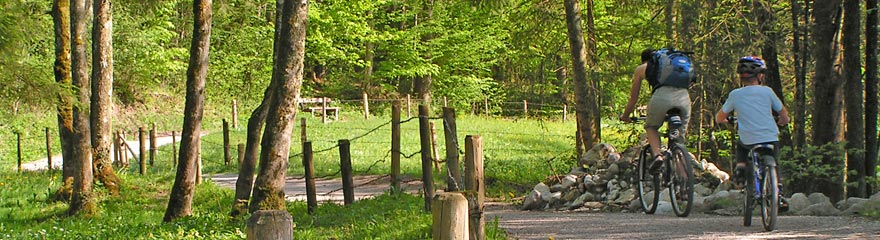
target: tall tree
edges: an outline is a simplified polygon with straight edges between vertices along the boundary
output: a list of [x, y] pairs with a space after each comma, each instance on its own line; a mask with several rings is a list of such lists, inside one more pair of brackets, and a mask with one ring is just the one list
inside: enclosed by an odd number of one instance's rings
[[183, 128], [176, 177], [172, 188], [168, 206], [163, 221], [169, 222], [181, 217], [192, 215], [192, 200], [194, 193], [197, 161], [200, 144], [200, 136], [204, 105], [205, 91], [205, 84], [209, 60], [211, 26], [213, 14], [212, 7], [212, 0], [193, 0], [194, 28], [190, 51], [189, 65], [187, 72], [187, 86]]
[[[234, 217], [238, 216], [247, 212], [254, 182], [254, 170], [259, 156], [260, 138], [262, 131], [268, 112], [269, 104], [273, 101], [276, 91], [278, 83], [278, 79], [273, 78], [265, 90], [261, 104], [253, 111], [248, 121], [245, 151], [245, 155], [239, 168], [239, 176], [236, 181], [236, 187], [235, 198], [230, 215]], [[275, 30], [273, 38], [273, 61], [277, 61], [280, 41], [280, 29], [283, 13], [283, 7], [285, 0], [276, 0], [276, 13], [274, 22]]]
[[[806, 10], [808, 3], [801, 4], [799, 0], [791, 0], [791, 10], [793, 34], [792, 41], [792, 48], [795, 77], [795, 103], [792, 109], [794, 116], [793, 127], [794, 131], [793, 136], [793, 144], [796, 149], [800, 149], [806, 145], [806, 81], [807, 63], [810, 55], [807, 52], [809, 41], [807, 41], [808, 32], [805, 27], [809, 22], [809, 11]], [[801, 24], [801, 17], [803, 17], [803, 24]]]
[[[415, 77], [413, 85], [415, 91], [424, 106], [426, 106], [431, 113], [431, 106], [432, 98], [431, 93], [433, 78], [433, 73], [426, 71]], [[425, 16], [421, 22], [417, 22], [416, 25], [422, 24], [423, 26], [427, 25], [426, 22], [431, 21], [433, 17], [434, 9], [434, 0], [423, 0], [422, 3], [422, 11]], [[424, 45], [428, 45], [428, 43], [433, 37], [433, 35], [429, 33], [422, 34], [420, 44]], [[423, 59], [430, 59], [431, 57], [427, 50], [421, 53]], [[429, 65], [430, 61], [425, 60]]]
[[587, 10], [586, 12], [587, 16], [586, 22], [587, 22], [586, 62], [587, 68], [589, 72], [587, 82], [588, 87], [587, 92], [589, 112], [592, 112], [592, 118], [590, 119], [589, 126], [592, 130], [591, 143], [586, 147], [591, 148], [593, 144], [601, 141], [601, 120], [602, 116], [600, 107], [602, 96], [602, 91], [600, 91], [599, 76], [597, 68], [598, 54], [598, 43], [595, 24], [594, 9], [593, 0], [586, 0]]
[[861, 52], [860, 48], [861, 34], [861, 17], [860, 0], [844, 0], [843, 39], [843, 73], [846, 89], [854, 94], [845, 94], [846, 116], [847, 168], [848, 173], [854, 172], [855, 176], [847, 175], [847, 195], [854, 197], [865, 197], [869, 194], [866, 191], [865, 161], [864, 154], [865, 147], [864, 114], [863, 108], [864, 100], [862, 96], [863, 89], [861, 75]]
[[249, 206], [249, 211], [253, 213], [259, 210], [274, 209], [286, 209], [284, 195], [284, 186], [290, 147], [290, 137], [294, 124], [294, 120], [297, 112], [296, 103], [302, 83], [303, 63], [305, 51], [306, 26], [308, 10], [308, 0], [301, 1], [284, 1], [281, 20], [281, 25], [277, 26], [280, 32], [278, 38], [281, 42], [277, 46], [277, 54], [273, 68], [273, 79], [278, 81], [278, 87], [269, 107], [266, 119], [266, 127], [263, 136], [259, 171]]
[[112, 29], [111, 0], [93, 0], [93, 12], [94, 10], [92, 37], [92, 73], [90, 119], [92, 152], [95, 177], [115, 196], [119, 194], [119, 179], [113, 171], [110, 158], [111, 144], [111, 134], [112, 96], [113, 70], [112, 47]]
[[[866, 149], [865, 154], [865, 170], [866, 176], [875, 176], [878, 162], [878, 60], [877, 56], [878, 52], [878, 14], [878, 0], [867, 0], [866, 3], [867, 15], [866, 17], [865, 46], [865, 145]], [[872, 184], [869, 184], [866, 192], [871, 193], [878, 188]]]
[[581, 8], [578, 0], [564, 0], [569, 45], [573, 67], [575, 98], [576, 98], [575, 105], [578, 130], [578, 142], [584, 145], [584, 149], [590, 149], [595, 143], [599, 142], [598, 130], [593, 128], [593, 114], [601, 114], [591, 107], [595, 102], [589, 100], [596, 95], [589, 81], [587, 74], [587, 53], [581, 26]]
[[[840, 121], [840, 88], [842, 84], [834, 75], [835, 47], [835, 36], [839, 28], [837, 19], [841, 16], [839, 9], [841, 0], [829, 0], [827, 1], [816, 1], [813, 6], [812, 49], [812, 55], [815, 60], [814, 75], [812, 123], [812, 136], [813, 144], [818, 146], [838, 141]], [[816, 184], [818, 190], [835, 200], [842, 198], [842, 176], [833, 173], [830, 179], [824, 179]], [[822, 164], [832, 169], [843, 169], [843, 163], [835, 161], [831, 157], [822, 160]]]
[[86, 31], [87, 21], [89, 17], [85, 0], [72, 0], [70, 6], [71, 54], [71, 73], [72, 84], [75, 89], [77, 102], [73, 107], [73, 131], [72, 151], [70, 160], [65, 158], [65, 162], [71, 164], [73, 175], [73, 191], [68, 213], [72, 215], [79, 214], [91, 215], [97, 210], [92, 194], [93, 170], [91, 162], [91, 155], [89, 119], [88, 109], [84, 106], [89, 100], [89, 78], [86, 72], [88, 67], [86, 56]]
[[[778, 56], [777, 45], [779, 40], [779, 36], [777, 26], [778, 24], [776, 16], [769, 1], [754, 1], [753, 6], [756, 12], [757, 19], [763, 40], [762, 52], [762, 56], [766, 63], [768, 70], [764, 78], [767, 85], [772, 88], [774, 92], [781, 101], [785, 104], [785, 96], [780, 75], [780, 70]], [[783, 146], [790, 146], [790, 133], [787, 127], [780, 129], [780, 144]]]
[[[70, 4], [69, 0], [54, 0], [52, 12], [54, 25], [55, 51], [54, 76], [57, 83], [66, 88], [72, 87], [70, 49], [71, 45], [70, 38]], [[59, 99], [57, 109], [57, 114], [59, 129], [59, 135], [62, 153], [62, 159], [73, 159], [74, 144], [73, 107], [75, 101], [69, 92], [63, 91], [59, 95]], [[72, 192], [73, 176], [73, 171], [72, 164], [62, 164], [62, 184], [55, 196], [55, 200], [69, 200]]]

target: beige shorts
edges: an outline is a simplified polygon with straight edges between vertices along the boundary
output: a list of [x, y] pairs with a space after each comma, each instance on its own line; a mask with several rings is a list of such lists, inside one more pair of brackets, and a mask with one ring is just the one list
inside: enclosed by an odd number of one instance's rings
[[691, 104], [687, 88], [679, 88], [667, 86], [664, 86], [657, 89], [653, 94], [648, 104], [647, 111], [647, 118], [645, 122], [645, 128], [650, 128], [657, 129], [662, 126], [665, 121], [666, 112], [674, 108], [679, 108], [682, 120], [683, 128], [687, 130], [687, 124], [690, 116]]

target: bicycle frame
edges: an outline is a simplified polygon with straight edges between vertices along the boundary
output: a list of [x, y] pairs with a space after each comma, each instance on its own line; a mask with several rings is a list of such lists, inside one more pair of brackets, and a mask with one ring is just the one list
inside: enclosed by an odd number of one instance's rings
[[767, 165], [774, 166], [776, 165], [775, 161], [767, 163], [763, 162], [760, 158], [764, 153], [760, 152], [768, 152], [772, 153], [775, 149], [775, 145], [771, 144], [759, 144], [752, 147], [748, 155], [751, 159], [753, 168], [752, 169], [753, 176], [752, 180], [755, 184], [755, 188], [753, 189], [754, 193], [755, 199], [761, 199], [764, 197], [761, 191], [762, 187], [761, 185], [765, 174], [764, 171], [764, 166]]

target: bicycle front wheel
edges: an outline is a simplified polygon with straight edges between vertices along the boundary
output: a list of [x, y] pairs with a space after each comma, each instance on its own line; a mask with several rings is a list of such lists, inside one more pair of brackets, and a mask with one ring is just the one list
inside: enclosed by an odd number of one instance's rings
[[[778, 189], [778, 179], [776, 166], [766, 165], [764, 167], [764, 175], [762, 186], [762, 194], [761, 209], [763, 226], [765, 230], [770, 231], [774, 230], [777, 222], [779, 198]], [[771, 158], [770, 156], [765, 156], [765, 158]], [[765, 163], [769, 161], [765, 159]]]
[[652, 214], [656, 211], [659, 200], [659, 194], [660, 182], [658, 176], [652, 173], [649, 168], [652, 162], [650, 147], [646, 145], [639, 156], [637, 167], [637, 174], [638, 180], [637, 184], [638, 188], [638, 195], [642, 210], [647, 214]]
[[692, 165], [692, 160], [685, 147], [679, 144], [674, 144], [671, 149], [672, 157], [668, 162], [670, 174], [669, 189], [671, 204], [676, 215], [680, 217], [685, 217], [689, 215], [693, 205], [694, 185], [694, 181]]

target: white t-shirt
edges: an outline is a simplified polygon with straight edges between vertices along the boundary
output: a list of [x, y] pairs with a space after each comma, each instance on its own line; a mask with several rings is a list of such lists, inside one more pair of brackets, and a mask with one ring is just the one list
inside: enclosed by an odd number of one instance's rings
[[722, 111], [726, 113], [736, 112], [738, 127], [738, 133], [741, 143], [748, 145], [769, 142], [778, 141], [779, 130], [773, 117], [773, 112], [778, 112], [782, 110], [782, 103], [770, 87], [759, 85], [751, 85], [732, 90], [722, 107]]

